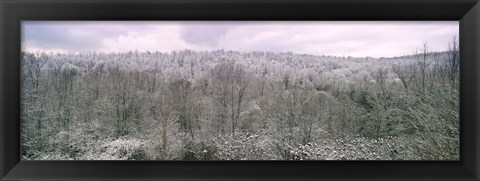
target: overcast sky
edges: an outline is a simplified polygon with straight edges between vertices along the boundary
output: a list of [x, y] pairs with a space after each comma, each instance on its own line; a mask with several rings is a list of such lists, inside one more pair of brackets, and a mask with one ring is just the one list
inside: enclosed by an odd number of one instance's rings
[[459, 37], [459, 21], [416, 21], [404, 22], [400, 21], [382, 22], [334, 22], [330, 21], [306, 22], [269, 22], [233, 21], [228, 22], [182, 21], [134, 22], [105, 22], [101, 21], [91, 22], [85, 21], [69, 22], [55, 21], [23, 21], [22, 26], [22, 41], [29, 51], [66, 52], [83, 52], [87, 51], [108, 52], [120, 52], [134, 50], [168, 52], [187, 49], [196, 50], [215, 50], [220, 49], [242, 51], [263, 51], [304, 53], [318, 55], [389, 57], [412, 54], [424, 41], [428, 41], [433, 51], [444, 51], [454, 36]]

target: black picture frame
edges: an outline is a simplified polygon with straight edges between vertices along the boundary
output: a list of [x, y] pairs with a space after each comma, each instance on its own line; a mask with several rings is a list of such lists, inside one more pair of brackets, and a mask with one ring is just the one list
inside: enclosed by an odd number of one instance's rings
[[[304, 0], [149, 0], [83, 0], [0, 0], [0, 56], [0, 89], [0, 180], [149, 180], [153, 179], [174, 180], [458, 180], [467, 181], [480, 180], [479, 157], [479, 105], [480, 15], [480, 4], [478, 0]], [[19, 84], [21, 37], [21, 20], [274, 20], [309, 20], [456, 20], [460, 21], [461, 87], [460, 95], [461, 101], [461, 148], [460, 161], [20, 161], [20, 120], [20, 89]]]

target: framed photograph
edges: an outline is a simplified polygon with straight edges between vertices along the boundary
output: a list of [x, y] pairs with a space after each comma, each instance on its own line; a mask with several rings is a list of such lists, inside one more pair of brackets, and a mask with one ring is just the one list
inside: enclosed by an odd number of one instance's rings
[[58, 1], [0, 1], [1, 21], [1, 100], [0, 180], [144, 180], [148, 179], [185, 180], [395, 180], [479, 180], [479, 95], [479, 31], [480, 5], [477, 0], [391, 1], [253, 1], [132, 1], [128, 0]]

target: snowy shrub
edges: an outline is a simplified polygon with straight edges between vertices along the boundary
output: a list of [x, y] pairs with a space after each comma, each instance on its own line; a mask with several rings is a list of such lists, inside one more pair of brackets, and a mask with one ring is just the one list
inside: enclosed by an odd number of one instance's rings
[[200, 142], [202, 143], [194, 143], [186, 144], [182, 151], [182, 152], [181, 160], [213, 160], [216, 152], [215, 146], [212, 145], [212, 143]]
[[262, 143], [263, 143], [258, 134], [254, 134], [247, 132], [237, 132], [234, 134], [229, 134], [217, 137], [213, 141], [217, 149], [215, 156], [217, 159], [224, 160], [259, 160], [268, 159], [267, 154], [266, 156], [266, 151]]
[[309, 143], [304, 145], [296, 144], [291, 144], [288, 146], [290, 150], [289, 152], [295, 160], [389, 160], [396, 159], [395, 154], [401, 150], [395, 145], [394, 138], [390, 137], [386, 139], [370, 139], [362, 137], [343, 137], [345, 138], [328, 139], [318, 140], [317, 142]]
[[109, 160], [146, 160], [150, 159], [149, 151], [148, 149], [152, 147], [152, 142], [138, 139], [119, 138], [119, 139], [112, 141], [102, 145], [102, 152], [100, 156], [102, 158], [109, 158]]

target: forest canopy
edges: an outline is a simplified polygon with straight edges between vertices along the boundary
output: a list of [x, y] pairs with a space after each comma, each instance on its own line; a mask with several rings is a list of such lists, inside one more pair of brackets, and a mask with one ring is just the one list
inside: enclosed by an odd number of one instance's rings
[[319, 56], [289, 52], [277, 53], [256, 51], [244, 52], [219, 50], [211, 51], [197, 51], [185, 50], [166, 53], [129, 51], [121, 53], [52, 53], [23, 51], [21, 57], [21, 159], [26, 160], [459, 160], [459, 56], [458, 43], [454, 40], [448, 46], [448, 50], [441, 52], [430, 52], [428, 43], [424, 43], [411, 55], [387, 58]]

